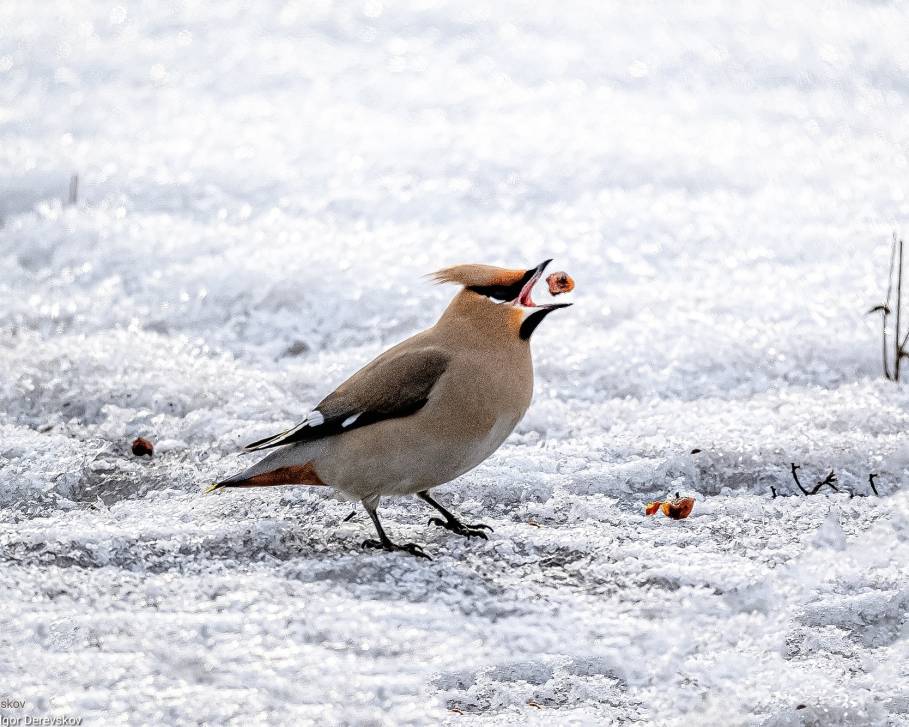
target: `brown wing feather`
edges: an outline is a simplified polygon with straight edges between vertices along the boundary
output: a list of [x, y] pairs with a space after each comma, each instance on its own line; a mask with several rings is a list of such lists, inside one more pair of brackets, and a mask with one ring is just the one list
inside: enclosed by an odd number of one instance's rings
[[252, 443], [245, 448], [250, 451], [319, 439], [387, 419], [411, 415], [424, 406], [434, 386], [445, 371], [450, 357], [440, 349], [425, 347], [406, 351], [392, 349], [361, 369], [320, 402], [314, 411], [298, 426], [281, 434]]

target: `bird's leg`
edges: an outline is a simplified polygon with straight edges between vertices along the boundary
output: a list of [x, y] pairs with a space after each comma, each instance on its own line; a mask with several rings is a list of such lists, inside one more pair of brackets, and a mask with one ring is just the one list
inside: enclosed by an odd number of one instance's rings
[[431, 557], [425, 553], [420, 545], [413, 543], [408, 543], [401, 545], [396, 544], [391, 541], [386, 534], [381, 524], [377, 514], [377, 503], [368, 505], [364, 500], [363, 505], [375, 525], [379, 540], [368, 539], [362, 542], [362, 548], [383, 549], [389, 551], [401, 551], [409, 553], [415, 556], [425, 558], [431, 560]]
[[436, 517], [430, 518], [429, 523], [437, 525], [449, 530], [457, 534], [467, 537], [479, 537], [485, 539], [489, 539], [484, 531], [485, 530], [492, 532], [493, 529], [489, 526], [481, 523], [473, 524], [466, 524], [462, 522], [452, 513], [430, 496], [429, 492], [425, 490], [417, 493], [418, 497], [426, 502], [437, 510], [445, 517], [444, 521]]

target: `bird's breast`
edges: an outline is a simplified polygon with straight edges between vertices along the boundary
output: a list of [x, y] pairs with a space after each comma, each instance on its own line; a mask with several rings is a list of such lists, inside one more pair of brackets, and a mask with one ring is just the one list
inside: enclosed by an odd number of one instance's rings
[[463, 464], [464, 472], [478, 465], [495, 452], [513, 431], [521, 417], [510, 414], [502, 414], [496, 419], [491, 428], [487, 430], [486, 434], [465, 449], [465, 460]]

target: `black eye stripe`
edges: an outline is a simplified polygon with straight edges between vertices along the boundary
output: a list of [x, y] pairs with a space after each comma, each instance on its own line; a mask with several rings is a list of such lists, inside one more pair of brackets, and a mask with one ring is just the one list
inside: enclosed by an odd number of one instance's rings
[[470, 286], [468, 289], [474, 292], [502, 301], [510, 301], [516, 299], [520, 294], [525, 284], [532, 278], [536, 271], [536, 269], [527, 270], [519, 282], [509, 285]]

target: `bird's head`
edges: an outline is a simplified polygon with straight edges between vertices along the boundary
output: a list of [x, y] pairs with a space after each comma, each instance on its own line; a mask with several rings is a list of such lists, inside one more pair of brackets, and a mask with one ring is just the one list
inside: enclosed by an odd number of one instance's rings
[[[528, 270], [502, 268], [488, 265], [468, 264], [455, 266], [438, 271], [431, 276], [439, 283], [455, 283], [463, 286], [463, 290], [452, 304], [457, 314], [471, 316], [483, 320], [502, 320], [509, 328], [513, 328], [521, 339], [528, 340], [541, 321], [552, 311], [570, 306], [572, 303], [551, 303], [537, 304], [533, 299], [533, 291], [551, 260], [551, 258]], [[570, 287], [552, 292], [568, 292]], [[561, 274], [569, 281], [567, 275]]]

